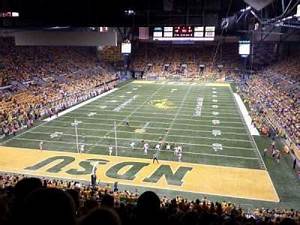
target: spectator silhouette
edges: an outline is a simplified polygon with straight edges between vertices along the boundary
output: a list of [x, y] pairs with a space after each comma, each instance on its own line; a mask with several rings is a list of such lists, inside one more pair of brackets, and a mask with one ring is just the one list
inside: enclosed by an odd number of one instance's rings
[[115, 207], [114, 206], [114, 197], [110, 195], [106, 194], [105, 194], [102, 199], [101, 204], [101, 206], [111, 208]]
[[38, 178], [31, 177], [29, 178], [24, 178], [17, 183], [15, 187], [15, 200], [14, 205], [12, 211], [12, 217], [13, 223], [18, 224], [20, 224], [21, 217], [20, 216], [22, 208], [23, 208], [24, 200], [30, 193], [38, 189], [42, 188], [42, 181]]
[[76, 225], [75, 216], [75, 209], [74, 202], [69, 194], [59, 189], [53, 188], [48, 188], [46, 189], [40, 189], [35, 191], [28, 195], [24, 202], [22, 217], [22, 224], [39, 225], [41, 224], [46, 225], [60, 224], [63, 225]]
[[159, 198], [154, 192], [150, 191], [146, 191], [138, 198], [137, 205], [137, 224], [150, 225], [155, 224], [159, 224], [161, 223], [160, 212], [160, 200]]
[[76, 189], [70, 189], [66, 190], [66, 191], [72, 198], [75, 204], [75, 209], [76, 213], [78, 212], [80, 205], [80, 191]]
[[19, 203], [23, 202], [27, 195], [31, 193], [33, 191], [42, 188], [42, 181], [38, 178], [31, 177], [29, 178], [24, 178], [17, 183], [15, 187], [15, 191], [16, 201]]
[[118, 215], [114, 210], [107, 208], [97, 208], [99, 209], [95, 209], [88, 214], [87, 216], [83, 217], [80, 223], [80, 225], [121, 225], [121, 223], [120, 219]]

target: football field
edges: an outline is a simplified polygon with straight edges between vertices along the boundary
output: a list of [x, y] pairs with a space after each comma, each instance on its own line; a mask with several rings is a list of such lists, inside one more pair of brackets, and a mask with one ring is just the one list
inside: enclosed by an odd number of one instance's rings
[[[248, 130], [232, 92], [231, 87], [227, 84], [214, 84], [175, 82], [167, 81], [163, 82], [151, 81], [134, 81], [120, 87], [109, 94], [49, 121], [45, 121], [37, 126], [3, 142], [2, 146], [28, 149], [28, 153], [35, 155], [37, 161], [30, 161], [31, 165], [40, 162], [44, 158], [37, 154], [46, 154], [33, 149], [39, 149], [39, 143], [43, 141], [43, 150], [51, 150], [52, 154], [64, 152], [67, 156], [76, 158], [78, 150], [84, 145], [82, 154], [85, 161], [88, 156], [103, 155], [102, 159], [116, 163], [121, 162], [126, 164], [123, 168], [115, 167], [115, 176], [109, 176], [117, 179], [124, 184], [184, 191], [198, 192], [242, 198], [272, 201], [279, 201], [278, 197], [260, 154], [253, 139]], [[196, 187], [195, 183], [208, 176], [212, 183], [217, 182], [219, 186], [218, 190], [203, 189]], [[155, 146], [159, 141], [162, 145], [159, 155], [160, 164], [170, 165], [170, 169], [151, 164]], [[145, 168], [135, 169], [136, 166], [124, 163], [135, 160], [152, 168], [147, 173]], [[178, 162], [178, 157], [174, 154], [173, 147], [182, 145], [183, 151], [181, 162]], [[143, 150], [143, 143], [149, 143], [150, 147], [146, 155]], [[135, 174], [131, 180], [127, 177], [117, 177], [121, 174]], [[113, 146], [113, 156], [108, 157], [108, 149], [109, 145]], [[172, 146], [171, 151], [165, 148], [167, 142]], [[243, 189], [239, 195], [237, 190], [228, 190], [236, 188]], [[193, 172], [194, 167], [204, 173]], [[140, 176], [144, 177], [140, 181], [134, 182]], [[226, 182], [230, 183], [228, 189], [226, 193]], [[0, 160], [0, 169], [5, 167]], [[49, 173], [49, 163], [48, 171], [44, 168], [43, 173]], [[74, 121], [78, 124], [75, 131]], [[109, 183], [114, 180], [106, 178]], [[159, 176], [155, 183], [154, 177]], [[108, 173], [101, 175], [109, 177]], [[177, 183], [173, 179], [180, 179]], [[20, 165], [21, 168], [29, 166]], [[249, 190], [244, 188], [249, 186]], [[24, 163], [25, 158], [20, 164]]]

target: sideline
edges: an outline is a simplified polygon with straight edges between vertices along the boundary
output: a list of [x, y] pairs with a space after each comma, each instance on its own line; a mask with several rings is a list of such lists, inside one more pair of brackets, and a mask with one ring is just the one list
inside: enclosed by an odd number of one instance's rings
[[233, 93], [234, 96], [237, 102], [241, 112], [245, 121], [249, 131], [250, 131], [250, 134], [256, 136], [260, 136], [259, 132], [258, 131], [254, 126], [254, 125], [251, 124], [252, 119], [251, 118], [249, 115], [248, 111], [243, 102], [241, 98], [237, 93]]
[[49, 122], [68, 113], [77, 109], [98, 99], [103, 97], [119, 89], [120, 88], [115, 88], [111, 90], [103, 93], [97, 96], [85, 101], [80, 103], [65, 110], [57, 114], [59, 115], [57, 116], [48, 117], [42, 121]]

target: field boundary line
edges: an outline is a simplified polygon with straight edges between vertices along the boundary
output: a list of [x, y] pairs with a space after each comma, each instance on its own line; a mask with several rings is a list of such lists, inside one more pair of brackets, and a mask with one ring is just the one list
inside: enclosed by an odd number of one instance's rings
[[176, 113], [172, 120], [172, 121], [167, 129], [168, 129], [166, 133], [162, 139], [162, 141], [165, 141], [169, 134], [169, 133], [173, 126], [179, 114], [179, 112], [180, 112], [187, 97], [191, 90], [192, 86], [189, 86], [189, 87], [184, 96], [182, 100], [181, 99], [181, 103], [179, 107], [180, 108], [178, 108]]
[[[234, 98], [234, 103], [235, 101], [236, 106], [238, 109], [239, 115], [242, 120], [242, 123], [247, 133], [250, 140], [251, 140], [251, 144], [253, 147], [255, 153], [258, 157], [260, 166], [262, 167], [260, 168], [267, 170], [266, 166], [258, 149], [255, 141], [253, 138], [253, 137], [250, 132], [247, 125], [245, 124], [244, 117], [242, 115], [238, 104], [236, 98]], [[232, 91], [231, 87], [229, 88], [232, 94], [234, 95], [233, 91]]]
[[48, 122], [53, 120], [62, 116], [79, 108], [84, 106], [101, 98], [114, 92], [118, 90], [120, 88], [116, 88], [109, 91], [103, 93], [99, 95], [87, 100], [73, 106], [63, 111], [58, 113], [58, 116], [55, 116], [49, 117], [43, 120], [44, 121]]
[[[280, 199], [277, 192], [275, 188], [272, 180], [268, 171], [265, 163], [263, 159], [256, 143], [256, 142], [248, 129], [246, 129], [249, 136], [253, 143], [251, 144], [254, 145], [256, 152], [257, 156], [259, 157], [264, 169], [265, 169], [268, 176], [269, 182], [272, 184], [272, 188], [274, 193], [277, 197], [280, 202]], [[231, 93], [233, 93], [231, 86], [230, 87]], [[245, 120], [244, 122], [244, 127], [245, 125]], [[235, 103], [237, 104], [236, 100]], [[238, 111], [241, 113], [240, 110]], [[241, 116], [241, 114], [239, 115]]]

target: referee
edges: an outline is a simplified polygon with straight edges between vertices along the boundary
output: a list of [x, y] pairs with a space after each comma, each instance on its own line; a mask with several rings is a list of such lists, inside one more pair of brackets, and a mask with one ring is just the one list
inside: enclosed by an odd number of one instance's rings
[[156, 160], [157, 163], [159, 163], [158, 159], [159, 153], [159, 151], [155, 151], [157, 152], [153, 154], [153, 164]]

